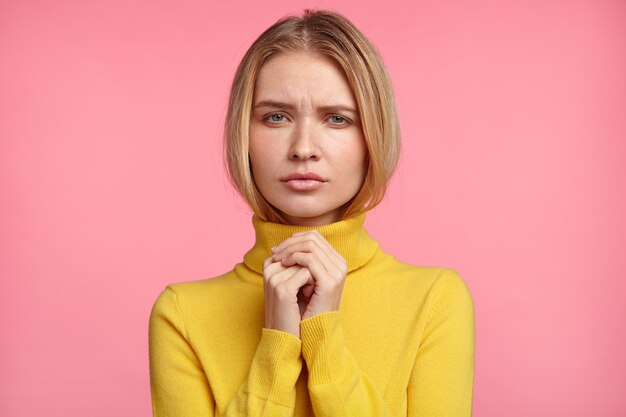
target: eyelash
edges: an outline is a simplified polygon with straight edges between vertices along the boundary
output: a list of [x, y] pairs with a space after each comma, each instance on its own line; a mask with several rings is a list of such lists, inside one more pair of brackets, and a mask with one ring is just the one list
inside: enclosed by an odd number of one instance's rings
[[265, 117], [265, 120], [269, 121], [271, 123], [279, 123], [284, 120], [276, 121], [271, 119], [275, 116], [280, 116], [283, 118], [285, 118], [285, 116], [279, 113], [274, 113]]
[[[341, 126], [350, 124], [349, 120], [346, 118], [342, 116], [338, 115], [333, 115], [327, 119], [338, 118], [342, 119], [342, 122], [340, 124]], [[335, 124], [334, 122], [333, 124]]]
[[[280, 113], [273, 113], [264, 117], [264, 121], [266, 121], [271, 124], [276, 124], [280, 123], [286, 119], [286, 116]], [[329, 120], [334, 118], [338, 118], [342, 120], [341, 122], [337, 123], [330, 123], [333, 125], [341, 127], [346, 126], [352, 124], [351, 120], [343, 116], [339, 115], [331, 115], [325, 120]], [[275, 116], [279, 116], [283, 118], [280, 121], [272, 120]]]

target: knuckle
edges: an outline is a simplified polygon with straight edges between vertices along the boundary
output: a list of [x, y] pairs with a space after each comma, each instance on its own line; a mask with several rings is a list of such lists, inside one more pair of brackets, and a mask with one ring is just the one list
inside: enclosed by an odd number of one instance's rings
[[319, 234], [320, 233], [316, 230], [313, 230], [308, 232], [304, 235], [307, 240], [307, 242], [316, 238]]
[[279, 281], [275, 275], [271, 276], [269, 276], [266, 281], [269, 287], [271, 288], [275, 288], [279, 285]]
[[291, 295], [291, 294], [288, 288], [284, 285], [279, 285], [278, 287], [277, 285], [275, 292], [278, 299], [282, 301], [289, 300]]
[[333, 289], [331, 290], [335, 290], [341, 287], [341, 286], [340, 282], [336, 281], [335, 282], [333, 279], [332, 284], [330, 284], [330, 287]]
[[344, 280], [347, 274], [347, 272], [346, 274], [347, 268], [346, 268], [341, 267], [337, 269], [333, 269], [332, 277], [337, 281], [340, 282]]

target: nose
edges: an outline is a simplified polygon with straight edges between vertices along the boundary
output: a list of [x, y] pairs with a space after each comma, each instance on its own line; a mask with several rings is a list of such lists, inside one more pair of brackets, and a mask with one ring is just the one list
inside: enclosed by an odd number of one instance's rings
[[314, 126], [309, 122], [305, 122], [296, 126], [292, 132], [291, 142], [289, 152], [289, 159], [294, 160], [307, 160], [311, 159], [315, 160], [319, 160], [321, 156], [319, 147], [317, 145], [317, 136], [320, 132], [316, 132]]

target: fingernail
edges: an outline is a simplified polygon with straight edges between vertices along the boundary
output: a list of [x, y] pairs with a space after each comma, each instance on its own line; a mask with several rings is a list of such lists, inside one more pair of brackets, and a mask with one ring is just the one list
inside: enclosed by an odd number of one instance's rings
[[275, 252], [276, 246], [275, 246], [270, 249], [272, 250], [270, 251]]

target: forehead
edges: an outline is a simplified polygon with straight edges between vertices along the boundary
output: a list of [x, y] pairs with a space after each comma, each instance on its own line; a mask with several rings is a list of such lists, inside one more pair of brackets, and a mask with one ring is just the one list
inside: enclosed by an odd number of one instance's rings
[[265, 62], [260, 70], [256, 81], [254, 93], [254, 102], [269, 100], [277, 100], [302, 103], [307, 102], [323, 105], [335, 105], [339, 104], [355, 106], [354, 96], [347, 79], [341, 67], [331, 58], [318, 53], [302, 52], [280, 53]]

